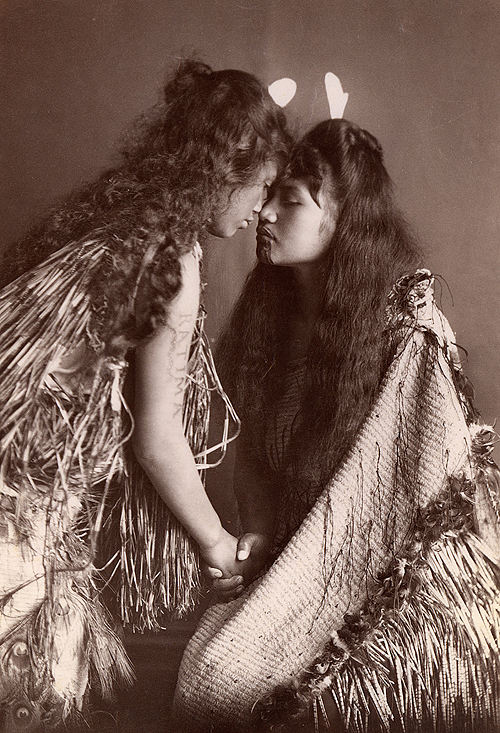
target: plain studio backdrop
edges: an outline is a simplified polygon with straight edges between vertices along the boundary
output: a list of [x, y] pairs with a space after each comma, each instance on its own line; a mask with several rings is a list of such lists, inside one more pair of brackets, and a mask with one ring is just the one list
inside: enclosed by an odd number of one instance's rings
[[[419, 233], [427, 253], [426, 266], [439, 276], [437, 298], [467, 353], [465, 368], [476, 389], [478, 406], [486, 422], [500, 418], [499, 335], [500, 211], [500, 0], [0, 0], [0, 148], [1, 154], [0, 249], [7, 247], [49, 206], [113, 162], [116, 141], [138, 115], [157, 101], [165, 78], [180, 57], [194, 52], [216, 69], [237, 68], [254, 73], [267, 84], [287, 76], [297, 81], [297, 94], [287, 108], [292, 121], [300, 120], [305, 128], [329, 116], [324, 80], [325, 72], [335, 72], [349, 96], [345, 116], [369, 130], [380, 140], [401, 208]], [[180, 657], [197, 618], [171, 623], [162, 635], [127, 635], [126, 642], [137, 672], [137, 683], [125, 700], [120, 714], [123, 733], [163, 733]], [[255, 233], [253, 228], [226, 241], [213, 239], [207, 243], [205, 262], [207, 330], [214, 340], [255, 258]], [[234, 531], [237, 512], [230, 492], [233, 449], [220, 468], [208, 472], [207, 488], [227, 528]]]
[[[476, 402], [486, 422], [500, 417], [499, 339], [500, 129], [500, 0], [209, 0], [0, 0], [0, 26], [2, 59], [0, 141], [2, 168], [0, 247], [5, 247], [51, 204], [113, 162], [115, 142], [136, 116], [157, 101], [165, 76], [180, 57], [194, 52], [215, 68], [238, 68], [255, 73], [267, 84], [287, 76], [297, 82], [297, 94], [287, 109], [292, 120], [307, 126], [329, 116], [323, 78], [329, 70], [339, 77], [350, 98], [344, 115], [374, 133], [384, 148], [387, 167], [396, 185], [399, 204], [417, 230], [427, 251], [426, 264], [440, 278], [437, 298], [467, 353], [465, 368], [476, 389]], [[205, 260], [207, 329], [214, 339], [255, 258], [254, 228], [226, 241], [210, 240]], [[231, 461], [210, 479], [216, 502], [231, 524], [233, 508], [226, 501]]]

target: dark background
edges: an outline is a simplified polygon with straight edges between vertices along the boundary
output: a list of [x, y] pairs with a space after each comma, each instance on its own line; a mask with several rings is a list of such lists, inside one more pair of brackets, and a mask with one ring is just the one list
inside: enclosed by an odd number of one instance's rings
[[[268, 84], [281, 77], [291, 77], [298, 83], [298, 93], [288, 108], [291, 118], [309, 125], [329, 116], [323, 80], [327, 70], [337, 74], [349, 96], [345, 116], [370, 130], [381, 141], [402, 209], [419, 232], [427, 252], [427, 266], [443, 278], [437, 297], [468, 354], [464, 368], [477, 389], [477, 404], [486, 422], [500, 417], [499, 353], [500, 105], [500, 0], [193, 0], [0, 0], [0, 149], [2, 157], [0, 204], [0, 248], [7, 247], [46, 207], [112, 162], [115, 142], [133, 119], [157, 100], [165, 76], [179, 57], [194, 52], [217, 69], [231, 67], [253, 72]], [[137, 668], [139, 681], [123, 710], [122, 731], [160, 731], [174, 685], [177, 663], [196, 618], [170, 627], [163, 637], [128, 638], [128, 647]], [[254, 231], [240, 232], [231, 241], [210, 240], [205, 259], [206, 299], [209, 335], [214, 339], [254, 259]], [[235, 525], [234, 505], [229, 497], [231, 460], [209, 475], [209, 490], [229, 529]]]

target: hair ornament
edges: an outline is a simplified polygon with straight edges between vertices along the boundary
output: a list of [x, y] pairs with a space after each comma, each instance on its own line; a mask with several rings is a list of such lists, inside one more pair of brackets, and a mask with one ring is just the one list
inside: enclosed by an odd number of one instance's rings
[[293, 79], [289, 78], [282, 78], [272, 83], [268, 88], [269, 94], [278, 106], [284, 107], [292, 100], [296, 93], [297, 85]]
[[[339, 78], [331, 72], [327, 72], [324, 80], [331, 119], [342, 118], [349, 97], [348, 93], [344, 92]], [[297, 88], [296, 82], [290, 78], [286, 77], [277, 80], [268, 86], [269, 94], [277, 105], [283, 108], [292, 100], [295, 95]]]
[[329, 105], [330, 113], [330, 117], [333, 119], [339, 119], [343, 117], [344, 111], [349, 97], [348, 93], [343, 92], [343, 89], [339, 78], [331, 72], [327, 72], [325, 76], [325, 87]]

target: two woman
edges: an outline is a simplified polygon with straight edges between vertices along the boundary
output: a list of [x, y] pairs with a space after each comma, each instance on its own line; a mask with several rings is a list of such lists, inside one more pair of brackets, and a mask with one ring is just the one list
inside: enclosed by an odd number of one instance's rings
[[1, 711], [5, 725], [56, 728], [60, 721], [83, 708], [90, 685], [108, 693], [117, 677], [130, 678], [128, 663], [102, 605], [102, 579], [114, 590], [122, 619], [138, 629], [157, 628], [165, 611], [180, 613], [192, 607], [199, 588], [199, 558], [229, 576], [235, 571], [237, 540], [225, 531], [205, 492], [199, 471], [207, 466], [206, 435], [210, 392], [221, 390], [203, 334], [203, 314], [199, 307], [201, 250], [198, 241], [207, 232], [226, 238], [248, 225], [260, 209], [289, 143], [283, 115], [255, 77], [237, 70], [213, 71], [202, 63], [186, 61], [165, 86], [163, 103], [141, 122], [122, 152], [122, 163], [79, 190], [7, 253], [2, 269], [4, 282], [0, 300], [0, 423], [2, 527], [0, 589]]
[[[306, 730], [391, 731], [494, 731], [500, 726], [500, 511], [498, 471], [489, 457], [492, 433], [478, 426], [451, 329], [433, 300], [433, 276], [422, 268], [416, 242], [395, 207], [380, 147], [374, 137], [348, 121], [332, 120], [317, 125], [297, 146], [286, 173], [261, 211], [257, 242], [259, 263], [251, 273], [221, 341], [219, 357], [224, 384], [243, 422], [235, 480], [244, 534], [238, 543], [247, 580], [268, 564], [271, 568], [234, 602], [209, 609], [188, 646], [180, 670], [175, 703], [176, 726], [191, 731], [284, 731]], [[215, 581], [226, 596], [237, 595], [239, 579]]]

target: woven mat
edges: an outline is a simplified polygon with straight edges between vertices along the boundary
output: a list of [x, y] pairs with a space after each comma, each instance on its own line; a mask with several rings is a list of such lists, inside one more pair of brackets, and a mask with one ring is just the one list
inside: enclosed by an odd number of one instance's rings
[[413, 333], [393, 363], [377, 401], [347, 459], [271, 569], [240, 598], [229, 604], [218, 604], [208, 610], [186, 649], [180, 671], [174, 704], [177, 731], [250, 731], [252, 706], [279, 684], [285, 684], [312, 661], [327, 641], [342, 625], [345, 612], [354, 613], [363, 605], [375, 577], [406, 542], [411, 533], [415, 512], [443, 490], [449, 475], [469, 474], [469, 436], [446, 360], [430, 337], [419, 331]]

